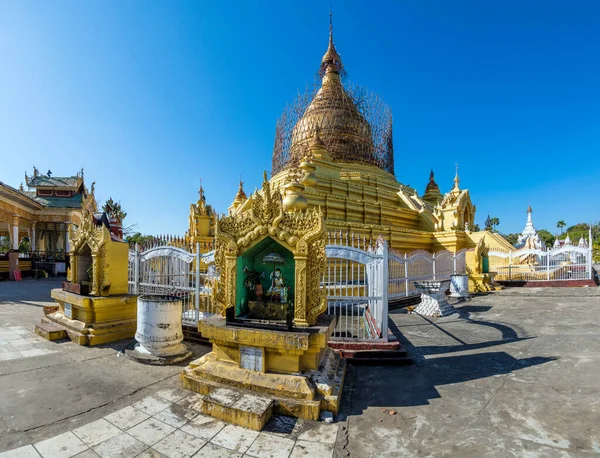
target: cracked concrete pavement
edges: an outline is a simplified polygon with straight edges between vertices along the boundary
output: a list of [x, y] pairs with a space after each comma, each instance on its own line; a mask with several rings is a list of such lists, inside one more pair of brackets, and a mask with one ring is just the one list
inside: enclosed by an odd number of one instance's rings
[[[129, 360], [122, 351], [133, 343], [132, 339], [95, 347], [82, 347], [69, 341], [49, 342], [37, 337], [36, 347], [54, 349], [53, 353], [32, 357], [0, 361], [0, 451], [39, 441], [98, 419], [138, 400], [160, 389], [179, 386], [179, 375], [182, 365], [162, 367], [145, 366]], [[23, 327], [33, 332], [33, 327], [43, 317], [42, 306], [54, 303], [49, 294], [51, 288], [59, 287], [60, 281], [50, 279], [41, 281], [29, 280], [18, 283], [10, 282], [0, 282], [0, 328]], [[209, 351], [209, 346], [190, 345], [197, 357]], [[28, 337], [33, 341], [34, 335]]]
[[444, 318], [425, 318], [395, 310], [390, 316], [402, 335], [401, 340], [417, 363], [412, 367], [383, 367], [351, 366], [347, 374], [342, 414], [344, 434], [338, 436], [337, 452], [341, 456], [372, 457], [454, 456], [459, 457], [540, 457], [593, 456], [600, 454], [600, 288], [511, 288], [456, 305], [460, 313]]
[[[439, 319], [429, 319], [395, 310], [390, 314], [403, 343], [415, 359], [415, 365], [406, 367], [350, 366], [346, 378], [335, 456], [367, 457], [404, 456], [511, 457], [596, 456], [600, 451], [600, 288], [519, 288], [477, 297], [458, 305], [459, 314]], [[0, 362], [0, 452], [44, 440], [102, 418], [161, 390], [181, 387], [178, 375], [181, 367], [156, 367], [137, 364], [119, 354], [131, 341], [91, 348], [78, 346], [69, 342], [41, 342], [33, 342], [36, 348], [53, 349], [53, 353]], [[19, 283], [0, 282], [0, 328], [32, 329], [42, 316], [42, 306], [51, 303], [49, 289], [58, 285], [57, 281], [44, 280]], [[192, 346], [197, 356], [209, 350], [207, 346]]]

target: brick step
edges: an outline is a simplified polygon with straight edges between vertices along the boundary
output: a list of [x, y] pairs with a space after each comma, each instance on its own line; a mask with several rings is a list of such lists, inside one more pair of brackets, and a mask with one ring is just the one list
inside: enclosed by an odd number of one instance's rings
[[274, 402], [272, 398], [259, 395], [243, 390], [220, 386], [213, 384], [208, 384], [204, 386], [210, 389], [207, 394], [201, 394], [200, 410], [204, 413], [218, 419], [223, 420], [236, 425], [255, 430], [261, 431], [269, 420], [273, 412]]
[[66, 328], [58, 324], [50, 322], [42, 322], [35, 326], [35, 333], [40, 336], [48, 340], [53, 341], [57, 340], [66, 339], [68, 336]]

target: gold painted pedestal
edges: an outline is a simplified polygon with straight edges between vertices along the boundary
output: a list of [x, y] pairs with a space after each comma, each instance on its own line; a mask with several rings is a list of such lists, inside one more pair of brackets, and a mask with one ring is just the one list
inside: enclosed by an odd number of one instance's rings
[[[192, 362], [181, 374], [184, 387], [210, 397], [211, 393], [225, 388], [252, 394], [271, 401], [274, 412], [317, 421], [321, 410], [328, 410], [335, 414], [338, 412], [345, 373], [345, 362], [327, 347], [327, 342], [334, 329], [335, 321], [333, 317], [321, 316], [314, 326], [297, 330], [285, 331], [250, 328], [228, 325], [222, 317], [211, 317], [199, 323], [199, 331], [214, 344], [212, 352]], [[216, 416], [214, 404], [207, 397], [201, 407], [206, 413], [248, 428], [260, 430], [269, 418], [258, 419], [237, 409], [220, 406]]]
[[478, 274], [471, 273], [469, 276], [469, 292], [473, 293], [495, 291], [503, 289], [501, 286], [494, 283], [494, 278], [495, 273], [484, 273]]
[[[137, 324], [137, 297], [133, 295], [119, 295], [103, 297], [84, 296], [54, 288], [51, 292], [51, 297], [59, 303], [59, 310], [46, 316], [43, 321], [55, 323], [64, 327], [70, 339], [80, 345], [87, 345], [92, 346], [134, 337]], [[41, 332], [36, 326], [36, 332]]]

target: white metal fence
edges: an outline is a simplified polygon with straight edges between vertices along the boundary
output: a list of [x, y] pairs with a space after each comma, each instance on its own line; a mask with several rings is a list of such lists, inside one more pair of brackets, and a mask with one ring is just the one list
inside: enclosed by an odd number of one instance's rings
[[464, 273], [466, 269], [466, 248], [455, 253], [444, 250], [435, 253], [431, 253], [421, 250], [408, 253], [403, 253], [390, 248], [388, 257], [389, 275], [388, 300], [398, 299], [418, 294], [414, 285], [414, 281], [433, 280], [448, 280], [453, 273]]
[[328, 308], [328, 314], [337, 316], [337, 325], [332, 338], [351, 339], [382, 339], [387, 340], [388, 301], [387, 294], [387, 260], [388, 252], [387, 243], [382, 237], [372, 244], [363, 239], [358, 238], [353, 241], [349, 239], [345, 241], [350, 245], [330, 244], [326, 245], [327, 265], [321, 283], [327, 294]]
[[554, 281], [585, 280], [592, 279], [592, 248], [586, 244], [581, 246], [566, 245], [558, 248], [542, 249], [521, 249], [513, 252], [489, 251], [488, 256], [490, 265], [489, 270], [497, 273], [495, 279], [499, 281], [513, 282], [534, 281]]
[[328, 243], [326, 247], [327, 265], [322, 281], [322, 285], [327, 291], [328, 313], [338, 317], [334, 338], [367, 340], [378, 339], [387, 340], [388, 301], [419, 294], [414, 286], [415, 281], [442, 279], [449, 279], [453, 273], [465, 273], [467, 249], [454, 253], [444, 250], [434, 254], [421, 250], [409, 253], [402, 253], [388, 247], [388, 243], [381, 237], [374, 241], [364, 236], [340, 232], [328, 233]]
[[[417, 294], [413, 281], [437, 279], [449, 279], [452, 273], [461, 273], [465, 271], [465, 249], [455, 254], [445, 250], [434, 254], [423, 251], [401, 253], [388, 247], [388, 243], [381, 236], [376, 240], [348, 233], [329, 233], [326, 248], [327, 264], [320, 283], [327, 293], [328, 314], [337, 316], [337, 324], [333, 337], [337, 339], [366, 340], [388, 340], [388, 301]], [[217, 313], [212, 297], [212, 286], [217, 274], [214, 267], [214, 250], [201, 255], [202, 247], [197, 245], [195, 249], [179, 244], [159, 240], [140, 250], [137, 245], [129, 251], [129, 293], [134, 294], [165, 294], [179, 296], [183, 302], [183, 323], [195, 327], [200, 319]]]
[[211, 297], [212, 283], [215, 275], [214, 266], [214, 251], [202, 255], [198, 244], [195, 251], [188, 248], [167, 245], [153, 246], [140, 253], [138, 245], [133, 249], [129, 250], [129, 290], [130, 294], [142, 295], [147, 294], [162, 294], [175, 296], [181, 298], [183, 305], [183, 312], [182, 316], [184, 325], [196, 326], [199, 320], [216, 313], [215, 307]]

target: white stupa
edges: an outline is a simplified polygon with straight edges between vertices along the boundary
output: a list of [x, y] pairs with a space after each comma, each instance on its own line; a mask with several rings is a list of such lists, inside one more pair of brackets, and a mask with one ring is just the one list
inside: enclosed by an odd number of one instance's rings
[[532, 219], [532, 209], [530, 205], [527, 210], [527, 221], [524, 229], [519, 237], [515, 246], [517, 248], [521, 248], [526, 246], [531, 247], [535, 247], [536, 249], [540, 249], [545, 248], [545, 244], [540, 238], [533, 224]]

